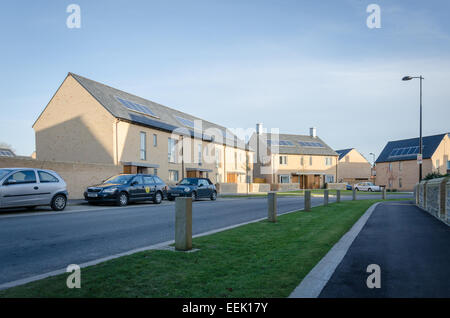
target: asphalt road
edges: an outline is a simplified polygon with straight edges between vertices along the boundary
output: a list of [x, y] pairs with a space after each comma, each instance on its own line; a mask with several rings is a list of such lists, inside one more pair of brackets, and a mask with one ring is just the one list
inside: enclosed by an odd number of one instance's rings
[[[342, 261], [321, 293], [320, 297], [360, 297], [407, 298], [418, 297], [425, 298], [450, 297], [450, 231], [449, 227], [407, 201], [401, 202], [388, 202], [380, 204], [375, 210], [353, 243]], [[366, 273], [368, 264], [376, 264], [380, 266], [381, 288], [369, 289], [366, 284], [366, 280], [371, 273]]]
[[[0, 220], [0, 284], [61, 269], [70, 264], [79, 264], [138, 248], [172, 240], [174, 236], [174, 202], [165, 202], [161, 205], [147, 204], [134, 205], [127, 207], [100, 207], [84, 206], [61, 213], [35, 213], [4, 215], [5, 211], [1, 211]], [[214, 202], [208, 200], [195, 202], [193, 208], [193, 235], [266, 217], [267, 213], [267, 198], [240, 198], [238, 199], [219, 199]], [[303, 197], [278, 197], [278, 214], [301, 209], [304, 204]], [[322, 198], [312, 197], [312, 206], [322, 205]], [[378, 198], [378, 195], [361, 195], [360, 198]], [[406, 195], [392, 195], [391, 198], [400, 198]], [[342, 200], [350, 200], [351, 196], [342, 196]], [[333, 197], [330, 202], [336, 201]]]

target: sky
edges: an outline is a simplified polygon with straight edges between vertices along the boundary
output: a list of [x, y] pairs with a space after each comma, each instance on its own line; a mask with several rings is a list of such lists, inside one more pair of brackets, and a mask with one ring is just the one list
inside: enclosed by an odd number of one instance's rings
[[[425, 77], [423, 89], [423, 135], [450, 133], [450, 2], [446, 0], [427, 1], [403, 0], [324, 0], [320, 1], [282, 0], [206, 0], [122, 1], [43, 0], [37, 1], [3, 0], [0, 12], [0, 70], [0, 142], [8, 143], [21, 155], [30, 155], [36, 149], [32, 126], [68, 73], [72, 72], [230, 128], [254, 128], [259, 121], [267, 128], [278, 128], [281, 133], [309, 134], [309, 127], [316, 126], [318, 136], [334, 149], [357, 148], [367, 159], [372, 160], [371, 152], [379, 155], [387, 141], [417, 137], [419, 133], [419, 80], [404, 82], [400, 79], [406, 75]], [[70, 4], [78, 4], [81, 10], [81, 28], [68, 28], [66, 22], [70, 14], [65, 11]], [[370, 14], [366, 10], [371, 3], [380, 5], [381, 28], [368, 28], [366, 21]]]

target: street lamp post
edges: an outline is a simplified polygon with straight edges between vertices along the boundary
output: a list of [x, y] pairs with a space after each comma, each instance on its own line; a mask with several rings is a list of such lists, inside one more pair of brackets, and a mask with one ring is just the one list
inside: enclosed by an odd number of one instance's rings
[[419, 152], [421, 159], [419, 163], [419, 183], [422, 179], [422, 155], [423, 151], [422, 134], [422, 82], [425, 78], [422, 76], [410, 77], [412, 76], [406, 76], [401, 79], [404, 81], [408, 81], [414, 79], [420, 79], [420, 129], [419, 148]]
[[373, 156], [373, 166], [375, 166], [375, 154], [374, 153], [370, 153], [368, 154]]

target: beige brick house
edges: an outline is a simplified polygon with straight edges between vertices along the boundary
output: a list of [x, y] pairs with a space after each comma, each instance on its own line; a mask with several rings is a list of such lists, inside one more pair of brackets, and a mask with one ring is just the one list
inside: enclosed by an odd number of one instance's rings
[[[389, 189], [394, 189], [406, 191], [412, 191], [419, 178], [419, 166], [417, 162], [417, 155], [419, 151], [419, 138], [412, 138], [403, 140], [391, 141], [387, 143], [380, 155], [376, 161], [376, 185], [384, 185]], [[428, 173], [436, 172], [443, 174], [450, 173], [450, 142], [449, 133], [423, 137], [423, 159], [422, 176], [425, 177]]]
[[246, 182], [246, 176], [252, 176], [251, 153], [243, 142], [225, 128], [183, 112], [164, 106], [72, 73], [69, 73], [33, 126], [36, 140], [36, 159], [43, 161], [74, 162], [79, 163], [106, 164], [120, 166], [123, 173], [155, 173], [170, 185], [185, 177], [209, 177], [212, 182]]
[[336, 182], [337, 167], [338, 154], [321, 139], [316, 134], [316, 128], [310, 128], [310, 135], [277, 134], [263, 133], [260, 123], [257, 127], [257, 131], [250, 139], [249, 143], [252, 149], [256, 149], [254, 164], [254, 177], [255, 181], [264, 182], [283, 186], [273, 187], [275, 189], [294, 189], [296, 188], [307, 189], [322, 188], [327, 183], [332, 183]]
[[345, 182], [350, 184], [354, 184], [360, 182], [367, 181], [371, 180], [372, 166], [364, 156], [354, 148], [349, 148], [335, 151], [339, 154], [338, 164], [338, 168], [337, 177], [338, 182]]

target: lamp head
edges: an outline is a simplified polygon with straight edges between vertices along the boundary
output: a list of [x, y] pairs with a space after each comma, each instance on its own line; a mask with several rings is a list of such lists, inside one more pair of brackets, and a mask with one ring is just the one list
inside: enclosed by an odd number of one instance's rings
[[407, 81], [412, 80], [412, 77], [410, 76], [406, 76], [402, 78], [403, 81]]

